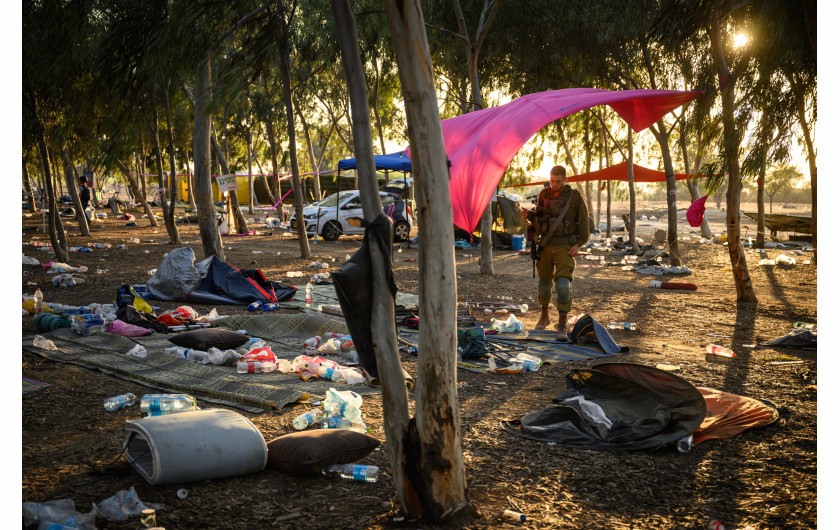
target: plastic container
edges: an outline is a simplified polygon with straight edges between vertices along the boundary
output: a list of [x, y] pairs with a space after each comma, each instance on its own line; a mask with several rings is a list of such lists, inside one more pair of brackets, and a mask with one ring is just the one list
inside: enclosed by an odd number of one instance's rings
[[315, 349], [320, 345], [322, 340], [320, 336], [316, 336], [309, 339], [305, 340], [303, 344], [304, 348], [311, 349]]
[[524, 235], [520, 234], [516, 234], [512, 236], [512, 246], [514, 251], [520, 251], [525, 250], [525, 240]]
[[84, 315], [75, 315], [70, 319], [71, 325], [71, 329], [78, 334], [84, 336], [93, 334], [93, 333], [106, 331], [107, 327], [107, 322], [101, 315], [95, 314], [88, 314]]
[[276, 303], [268, 303], [262, 305], [262, 311], [265, 312], [271, 312], [275, 311], [279, 309], [279, 305]]
[[713, 344], [709, 344], [706, 348], [707, 354], [713, 355], [721, 357], [735, 357], [735, 353], [731, 349], [718, 345]]
[[39, 314], [43, 312], [43, 294], [40, 289], [36, 289], [34, 296], [34, 313]]
[[340, 465], [334, 464], [323, 468], [324, 473], [329, 474], [337, 474], [343, 478], [349, 480], [368, 482], [373, 483], [377, 482], [379, 470], [377, 466], [349, 464]]
[[190, 395], [184, 394], [148, 394], [142, 396], [140, 401], [141, 413], [150, 416], [157, 416], [194, 410], [198, 410], [196, 399]]
[[623, 322], [610, 322], [607, 326], [608, 329], [616, 329], [633, 330], [637, 329], [635, 323]]
[[104, 402], [104, 407], [106, 411], [115, 411], [124, 407], [133, 405], [136, 401], [136, 396], [130, 392], [125, 394], [105, 399]]
[[260, 309], [263, 304], [259, 301], [255, 301], [253, 302], [247, 306], [248, 311], [251, 312], [258, 311], [256, 310]]
[[320, 421], [324, 416], [324, 412], [320, 409], [313, 409], [313, 410], [295, 417], [292, 422], [294, 428], [298, 430], [302, 430]]
[[311, 307], [312, 303], [312, 296], [313, 288], [311, 282], [307, 282], [305, 289], [305, 293], [306, 299], [305, 297], [306, 305], [307, 307]]

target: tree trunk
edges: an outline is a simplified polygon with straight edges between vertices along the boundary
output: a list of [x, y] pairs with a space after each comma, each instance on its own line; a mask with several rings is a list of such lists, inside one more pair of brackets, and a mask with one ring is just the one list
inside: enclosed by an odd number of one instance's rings
[[662, 155], [666, 179], [668, 227], [667, 234], [668, 252], [671, 267], [682, 267], [682, 262], [679, 249], [679, 241], [677, 233], [677, 221], [676, 183], [669, 143], [669, 135], [665, 126], [664, 122], [661, 118], [650, 128], [659, 144]]
[[269, 189], [273, 202], [275, 197], [282, 203], [276, 205], [276, 213], [279, 219], [283, 219], [282, 194], [282, 189], [280, 185], [277, 152], [278, 152], [275, 135], [272, 123], [269, 119], [266, 123], [266, 130], [269, 142], [271, 152], [272, 170], [273, 177], [271, 180]]
[[309, 131], [309, 126], [302, 112], [298, 109], [298, 113], [303, 129], [305, 139], [307, 143], [307, 152], [309, 156], [313, 174], [313, 195], [315, 200], [319, 201], [321, 198], [319, 168], [319, 164], [314, 153], [314, 148]]
[[[696, 174], [699, 170], [699, 164], [702, 158], [700, 142], [701, 138], [698, 134], [698, 151], [694, 170], [690, 165], [687, 146], [687, 141], [684, 130], [684, 123], [681, 119], [679, 127], [679, 142], [683, 157], [686, 174]], [[685, 182], [690, 194], [692, 202], [700, 198], [699, 185], [699, 178], [688, 178]], [[711, 240], [712, 235], [706, 218], [704, 214], [701, 225], [701, 236], [706, 239]]]
[[797, 89], [797, 117], [801, 127], [807, 150], [810, 177], [812, 205], [811, 212], [811, 230], [812, 242], [814, 250], [814, 259], [816, 262], [817, 248], [817, 176], [816, 155], [807, 120], [804, 98]]
[[210, 59], [209, 53], [206, 57], [202, 58], [197, 68], [196, 91], [194, 108], [195, 112], [194, 146], [193, 147], [196, 179], [195, 190], [198, 218], [199, 232], [202, 243], [205, 258], [214, 255], [220, 259], [225, 260], [224, 252], [219, 232], [213, 200], [210, 176], [211, 161], [210, 150], [210, 141], [211, 117], [204, 111], [211, 96], [210, 84], [211, 80]]
[[[559, 131], [566, 156], [568, 165], [570, 166], [572, 175], [578, 175], [578, 170], [572, 156], [569, 144], [566, 138], [564, 131], [558, 120], [556, 123], [558, 131]], [[575, 182], [575, 187], [580, 194], [584, 196], [585, 192], [580, 182]], [[569, 174], [567, 170], [567, 175]]]
[[762, 148], [762, 158], [759, 173], [757, 187], [757, 208], [758, 212], [757, 231], [757, 235], [754, 248], [765, 248], [766, 237], [765, 210], [764, 196], [765, 192], [766, 162], [766, 149]]
[[81, 236], [89, 237], [90, 235], [88, 223], [86, 215], [82, 206], [78, 190], [75, 186], [75, 181], [73, 169], [68, 150], [65, 146], [61, 151], [61, 155], [65, 170], [64, 169], [65, 181], [70, 195], [73, 201], [74, 207], [76, 211], [76, 218], [79, 224], [79, 228]]
[[638, 242], [636, 240], [636, 199], [634, 179], [633, 166], [634, 155], [632, 127], [628, 124], [627, 126], [628, 132], [628, 158], [627, 162], [628, 168], [628, 177], [629, 197], [630, 207], [628, 229], [628, 236], [631, 243], [633, 252], [639, 252]]
[[[474, 511], [468, 499], [461, 438], [461, 427], [456, 388], [456, 287], [452, 209], [449, 193], [447, 159], [443, 141], [431, 62], [422, 11], [418, 0], [385, 0], [385, 9], [398, 67], [406, 113], [413, 168], [417, 185], [418, 220], [423, 231], [419, 251], [419, 318], [427, 332], [420, 334], [416, 396], [416, 429], [404, 437], [411, 467], [406, 463], [406, 474], [422, 505], [404, 499], [408, 513], [413, 516], [424, 513], [436, 521], [451, 521], [472, 516]], [[409, 486], [403, 480], [402, 488]]]
[[[228, 224], [235, 225], [236, 233], [242, 234], [248, 232], [248, 226], [240, 207], [236, 191], [227, 192], [229, 204], [233, 219], [229, 218]], [[220, 174], [227, 175], [231, 173], [226, 157], [223, 153], [218, 143], [215, 128], [211, 121], [211, 140], [213, 144], [220, 167]]]
[[[160, 146], [159, 135], [159, 123], [157, 107], [153, 96], [153, 122], [152, 131], [153, 145], [158, 174], [159, 196], [165, 228], [166, 228], [170, 241], [175, 241], [178, 236], [177, 231], [174, 225], [174, 214], [170, 214], [167, 194], [166, 178], [164, 174], [163, 163], [163, 159]], [[170, 176], [173, 172], [173, 167], [170, 167]]]
[[117, 159], [116, 163], [118, 167], [123, 173], [132, 191], [136, 197], [139, 196], [141, 205], [150, 221], [150, 226], [155, 227], [159, 226], [146, 200], [145, 196], [140, 195], [138, 184], [132, 176], [130, 170], [121, 160]]
[[266, 188], [267, 193], [272, 206], [277, 202], [273, 194], [267, 177], [265, 172], [260, 163], [259, 158], [255, 158], [258, 168], [261, 174], [262, 179]]
[[43, 128], [38, 124], [37, 140], [42, 164], [42, 169], [46, 183], [47, 191], [48, 209], [48, 231], [53, 249], [57, 261], [64, 263], [70, 261], [64, 236], [63, 226], [57, 208], [55, 190], [50, 168], [50, 159]]
[[[280, 52], [282, 81], [284, 89], [284, 99], [287, 122], [287, 133], [289, 137], [289, 159], [292, 175], [292, 183], [294, 191], [295, 213], [301, 258], [309, 258], [311, 254], [303, 214], [303, 195], [297, 157], [297, 151], [295, 133], [295, 119], [292, 101], [291, 73], [290, 68], [289, 45], [290, 34], [289, 27], [293, 13], [289, 13], [289, 19], [286, 19], [284, 13], [282, 25], [283, 31], [282, 44], [279, 48]], [[285, 11], [284, 4], [281, 3], [281, 9]], [[365, 100], [365, 108], [367, 108]]]
[[254, 208], [255, 204], [253, 172], [253, 132], [249, 132], [248, 141], [248, 198], [248, 207], [249, 215], [253, 215], [255, 212]]
[[493, 275], [494, 273], [493, 259], [492, 226], [492, 200], [487, 205], [480, 219], [481, 249], [481, 256], [479, 260], [479, 266], [480, 274]]
[[[607, 199], [606, 202], [606, 238], [608, 245], [611, 239], [611, 193], [612, 181], [608, 180], [606, 182]], [[607, 167], [610, 165], [611, 157], [610, 149], [602, 116], [603, 116], [603, 110], [599, 108], [599, 114], [602, 118], [598, 121], [601, 123], [602, 143], [605, 156], [605, 163]]]
[[730, 72], [724, 56], [720, 25], [716, 9], [711, 18], [711, 45], [717, 68], [721, 86], [720, 90], [724, 128], [724, 147], [728, 168], [727, 208], [726, 212], [727, 228], [727, 242], [737, 294], [737, 302], [757, 302], [750, 276], [740, 235], [740, 193], [741, 189], [738, 153], [738, 138], [734, 115], [734, 79], [730, 79]]
[[27, 194], [29, 210], [30, 213], [38, 213], [37, 207], [32, 188], [25, 156], [22, 159], [23, 178], [23, 182], [26, 194]]
[[176, 170], [174, 140], [174, 134], [172, 124], [169, 94], [169, 83], [167, 82], [165, 86], [165, 108], [169, 154], [170, 173], [169, 176], [169, 207], [164, 210], [164, 221], [170, 237], [170, 243], [177, 245], [182, 244], [177, 226], [175, 222], [175, 205], [178, 192], [176, 184]]
[[189, 149], [186, 149], [187, 155], [187, 186], [188, 200], [191, 209], [195, 210], [196, 206], [194, 192], [194, 171], [190, 171], [190, 162]]
[[[371, 324], [376, 360], [383, 392], [383, 409], [393, 480], [403, 510], [413, 516], [422, 515], [423, 508], [412, 483], [406, 475], [408, 466], [406, 448], [409, 431], [408, 398], [403, 371], [399, 358], [394, 320], [395, 316], [395, 300], [387, 286], [386, 273], [391, 270], [391, 263], [384, 263], [382, 250], [378, 246], [376, 238], [369, 238], [372, 264], [372, 280], [374, 285]], [[365, 220], [371, 222], [382, 213], [374, 160], [367, 109], [366, 84], [358, 49], [355, 18], [347, 0], [332, 0], [331, 4], [343, 57], [343, 62], [352, 104], [353, 122], [353, 136], [360, 186], [360, 192]]]

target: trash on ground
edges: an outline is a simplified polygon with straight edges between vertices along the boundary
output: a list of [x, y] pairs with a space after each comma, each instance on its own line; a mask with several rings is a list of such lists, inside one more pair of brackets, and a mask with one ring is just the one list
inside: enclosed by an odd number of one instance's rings
[[95, 511], [97, 516], [102, 517], [110, 521], [125, 521], [133, 517], [139, 517], [144, 510], [150, 509], [159, 510], [164, 508], [165, 504], [153, 503], [144, 503], [139, 499], [133, 486], [128, 490], [121, 490], [108, 499], [106, 499], [95, 505]]
[[40, 335], [35, 335], [33, 342], [33, 346], [44, 349], [53, 350], [58, 350], [58, 349], [53, 342], [47, 339]]

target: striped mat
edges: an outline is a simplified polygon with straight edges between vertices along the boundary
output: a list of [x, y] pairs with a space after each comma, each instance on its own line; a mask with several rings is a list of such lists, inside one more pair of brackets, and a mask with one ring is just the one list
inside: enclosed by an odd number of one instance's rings
[[[73, 364], [96, 370], [164, 392], [189, 394], [203, 401], [228, 405], [245, 411], [258, 413], [311, 397], [323, 399], [331, 386], [341, 390], [350, 389], [361, 395], [380, 393], [380, 388], [358, 385], [352, 386], [319, 379], [304, 381], [297, 375], [277, 372], [254, 374], [239, 374], [233, 366], [204, 365], [176, 357], [165, 352], [165, 348], [173, 346], [167, 339], [172, 334], [154, 334], [149, 336], [129, 338], [107, 333], [95, 333], [89, 336], [79, 336], [66, 327], [42, 334], [56, 345], [59, 350], [45, 350], [32, 346], [33, 336], [23, 337], [23, 349], [54, 361]], [[215, 325], [235, 330], [246, 329], [254, 336], [264, 338], [278, 357], [290, 360], [303, 353], [302, 342], [307, 338], [329, 332], [346, 333], [346, 327], [343, 323], [316, 313], [292, 314], [267, 313], [224, 318], [216, 321]], [[124, 354], [138, 343], [146, 348], [148, 355], [144, 359]]]
[[50, 387], [55, 385], [49, 383], [41, 382], [30, 379], [24, 377], [22, 380], [23, 389], [22, 393], [23, 395]]
[[[333, 284], [313, 284], [313, 300], [311, 306], [307, 307], [305, 300], [305, 282], [301, 285], [297, 286], [298, 292], [296, 299], [288, 301], [278, 302], [278, 306], [286, 308], [291, 308], [306, 312], [317, 312], [318, 305], [340, 305]], [[396, 296], [396, 304], [406, 306], [416, 306], [419, 301], [419, 296], [414, 294], [398, 292]]]

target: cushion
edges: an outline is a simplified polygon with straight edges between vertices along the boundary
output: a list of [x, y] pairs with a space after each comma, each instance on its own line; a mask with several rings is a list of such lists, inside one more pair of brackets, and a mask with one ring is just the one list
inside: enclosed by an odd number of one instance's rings
[[353, 431], [340, 429], [316, 429], [296, 432], [276, 438], [268, 443], [268, 460], [266, 468], [291, 473], [307, 473], [316, 472], [327, 465], [352, 463], [367, 455], [380, 445], [379, 441], [367, 435]]
[[242, 345], [248, 341], [249, 337], [233, 331], [219, 328], [204, 328], [179, 333], [167, 339], [177, 346], [204, 351], [208, 351], [210, 347], [215, 347], [221, 350], [234, 349]]

